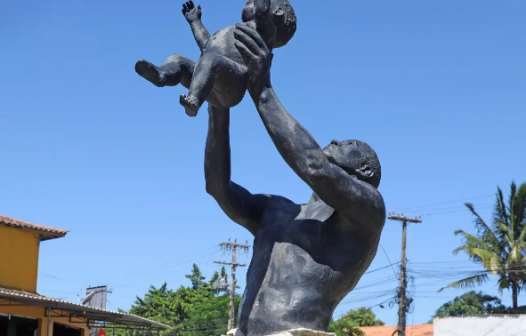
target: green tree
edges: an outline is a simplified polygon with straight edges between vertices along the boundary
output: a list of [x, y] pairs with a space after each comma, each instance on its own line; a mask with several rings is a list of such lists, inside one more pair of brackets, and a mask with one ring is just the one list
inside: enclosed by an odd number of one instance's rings
[[184, 276], [187, 278], [191, 280], [193, 289], [199, 289], [203, 286], [205, 278], [196, 264], [193, 264], [192, 274]]
[[[228, 294], [218, 295], [211, 285], [213, 279], [218, 278], [226, 273], [223, 269], [220, 275], [217, 271], [208, 283], [199, 268], [194, 264], [190, 275], [185, 276], [192, 282], [190, 287], [181, 286], [176, 291], [168, 289], [166, 283], [158, 288], [151, 286], [143, 298], [137, 297], [129, 312], [133, 314], [154, 320], [171, 326], [173, 329], [163, 332], [165, 336], [217, 336], [225, 333], [227, 328], [229, 300]], [[236, 306], [239, 306], [240, 298], [236, 295], [235, 302]]]
[[468, 255], [471, 260], [482, 265], [486, 270], [452, 283], [441, 289], [457, 287], [464, 288], [470, 288], [488, 281], [488, 274], [498, 276], [498, 284], [499, 292], [511, 288], [512, 294], [513, 308], [518, 309], [518, 295], [521, 289], [526, 286], [526, 244], [525, 240], [526, 234], [526, 182], [518, 188], [514, 182], [510, 187], [510, 195], [506, 204], [501, 188], [497, 188], [496, 202], [491, 226], [484, 221], [474, 208], [473, 204], [467, 203], [465, 205], [475, 217], [475, 223], [478, 230], [477, 234], [473, 235], [461, 230], [454, 233], [463, 237], [463, 244], [452, 253], [457, 254], [462, 251]]
[[365, 334], [360, 330], [359, 327], [372, 326], [383, 326], [384, 322], [376, 318], [376, 316], [373, 311], [369, 308], [362, 307], [355, 310], [351, 310], [336, 320], [331, 322], [329, 327], [329, 331], [337, 334], [337, 336], [361, 336]]
[[489, 315], [487, 314], [503, 313], [506, 311], [506, 307], [502, 305], [501, 300], [496, 297], [487, 295], [481, 292], [470, 291], [444, 304], [439, 308], [436, 311], [433, 318], [451, 317], [472, 316]]

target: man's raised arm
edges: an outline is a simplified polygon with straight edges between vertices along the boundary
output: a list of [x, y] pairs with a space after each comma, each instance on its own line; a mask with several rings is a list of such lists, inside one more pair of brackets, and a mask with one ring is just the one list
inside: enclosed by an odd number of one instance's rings
[[243, 56], [247, 65], [249, 65], [249, 92], [264, 124], [277, 149], [283, 158], [299, 177], [306, 182], [319, 197], [328, 205], [341, 212], [356, 215], [372, 206], [383, 207], [383, 201], [377, 202], [378, 194], [374, 187], [353, 177], [339, 167], [329, 162], [322, 149], [307, 130], [285, 110], [271, 86], [268, 72], [272, 56], [259, 35], [252, 28], [237, 24], [234, 34], [236, 39], [236, 46]]
[[263, 212], [270, 196], [262, 195], [254, 195], [242, 187], [231, 181], [231, 166], [229, 133], [230, 113], [228, 109], [221, 109], [209, 104], [209, 128], [206, 142], [205, 157], [205, 168], [206, 190], [214, 198], [225, 213], [230, 219], [246, 228], [255, 236], [259, 228]]

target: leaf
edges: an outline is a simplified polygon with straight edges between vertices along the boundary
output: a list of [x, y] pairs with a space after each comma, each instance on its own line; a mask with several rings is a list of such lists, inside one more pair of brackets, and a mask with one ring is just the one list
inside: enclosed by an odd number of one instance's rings
[[438, 292], [442, 292], [444, 289], [453, 288], [459, 288], [463, 289], [472, 288], [478, 285], [485, 284], [483, 283], [487, 282], [488, 278], [487, 274], [485, 272], [479, 274], [462, 279], [454, 282], [444, 287], [439, 289]]
[[492, 247], [490, 246], [485, 242], [481, 239], [474, 236], [462, 230], [458, 230], [453, 233], [456, 235], [463, 235], [466, 241], [469, 246], [478, 247], [488, 250], [492, 250]]
[[498, 238], [491, 229], [482, 218], [476, 211], [472, 203], [465, 203], [465, 205], [475, 217], [475, 223], [477, 228], [485, 235], [487, 234], [493, 240], [498, 242], [499, 240]]

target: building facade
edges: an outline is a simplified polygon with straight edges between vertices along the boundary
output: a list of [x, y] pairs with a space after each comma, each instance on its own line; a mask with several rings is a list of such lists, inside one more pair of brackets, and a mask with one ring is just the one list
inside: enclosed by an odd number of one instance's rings
[[34, 224], [0, 215], [0, 336], [89, 336], [90, 328], [102, 326], [106, 323], [111, 323], [111, 327], [145, 330], [155, 329], [159, 330], [169, 328], [168, 326], [137, 316], [120, 312], [111, 312], [101, 308], [85, 306], [37, 294], [37, 281], [40, 243], [66, 236], [68, 231]]
[[433, 322], [434, 326], [434, 335], [437, 336], [498, 336], [526, 336], [526, 315], [491, 315], [487, 316], [459, 317], [436, 318]]

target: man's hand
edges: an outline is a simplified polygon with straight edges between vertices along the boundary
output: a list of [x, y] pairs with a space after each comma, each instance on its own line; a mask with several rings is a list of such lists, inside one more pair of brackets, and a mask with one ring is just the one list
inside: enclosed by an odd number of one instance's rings
[[264, 87], [270, 87], [270, 68], [273, 56], [272, 52], [268, 48], [259, 33], [255, 30], [244, 24], [236, 24], [236, 28], [234, 32], [235, 42], [235, 46], [241, 54], [248, 69], [249, 82], [248, 85], [248, 91], [255, 102], [259, 97]]
[[182, 12], [188, 22], [190, 23], [197, 20], [200, 20], [202, 15], [201, 7], [199, 4], [196, 8], [193, 2], [194, 1], [189, 1], [185, 3], [184, 2]]

